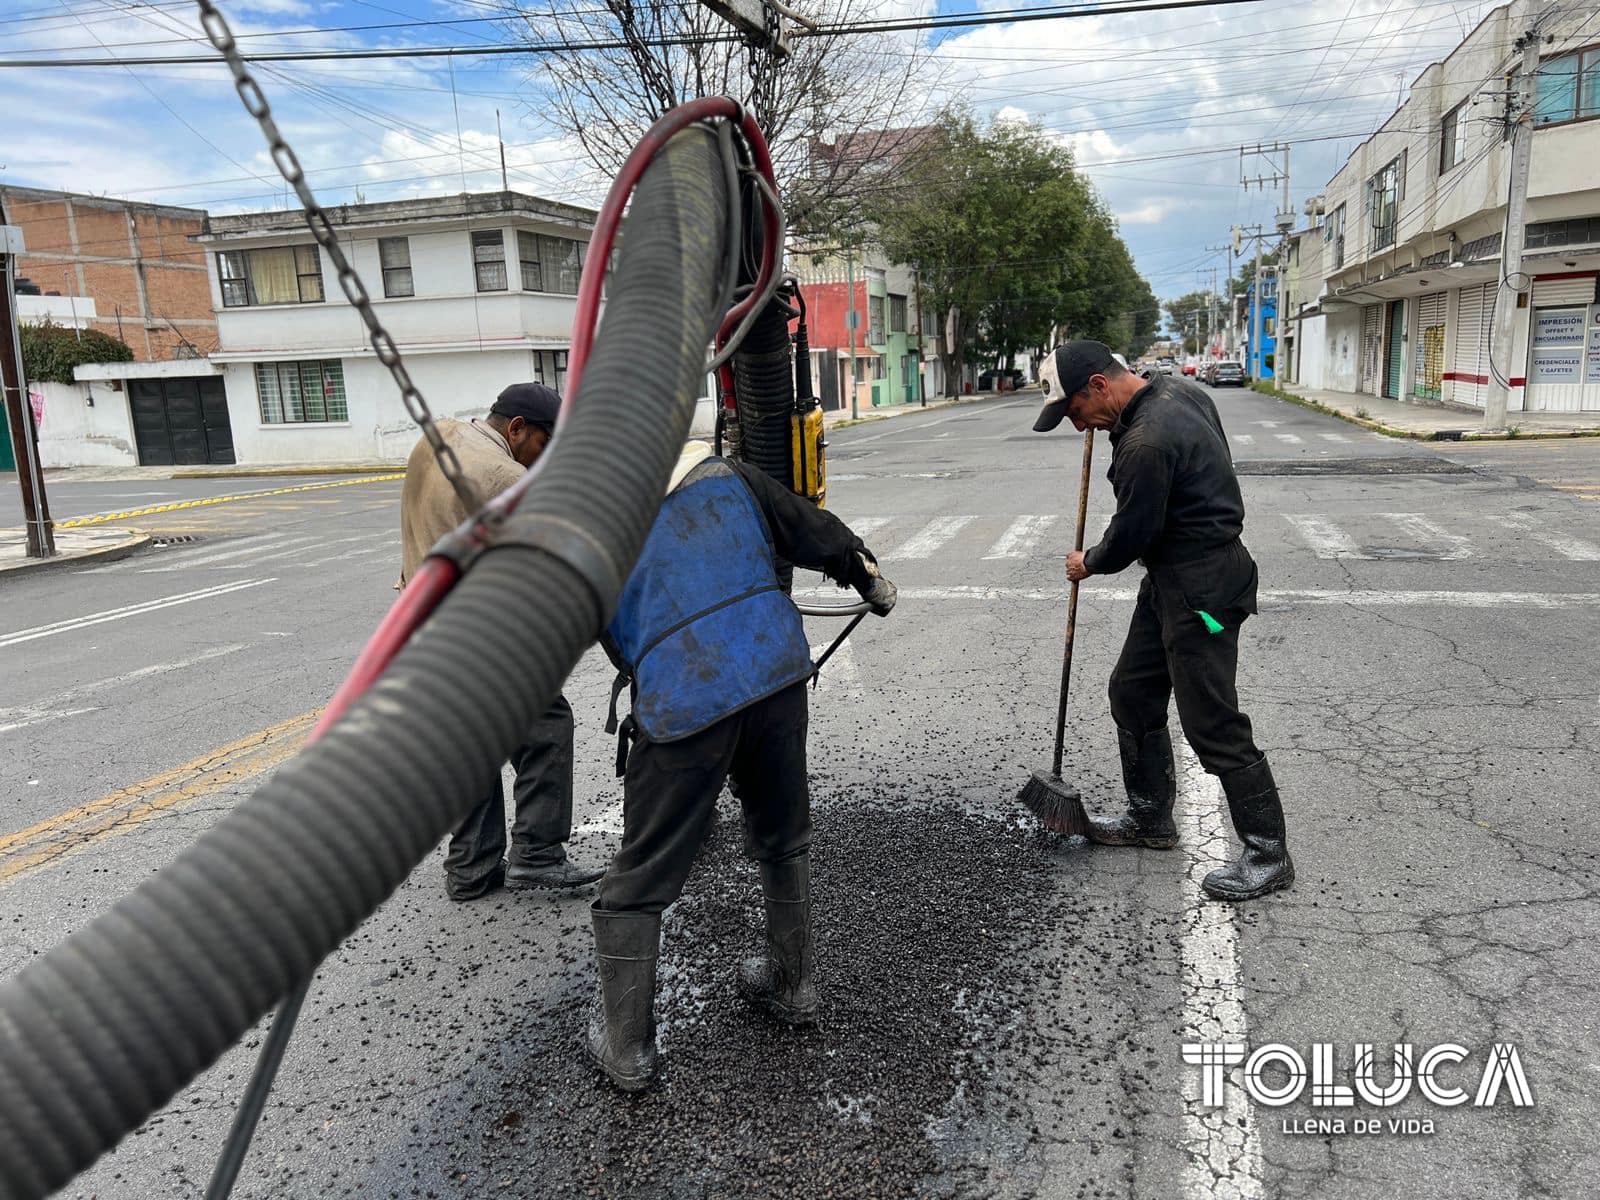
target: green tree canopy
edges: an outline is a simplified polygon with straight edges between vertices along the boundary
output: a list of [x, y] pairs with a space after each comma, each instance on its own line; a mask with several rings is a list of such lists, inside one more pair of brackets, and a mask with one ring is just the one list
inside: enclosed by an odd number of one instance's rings
[[1112, 218], [1090, 182], [1075, 171], [1071, 150], [1038, 125], [1003, 119], [981, 128], [966, 111], [952, 110], [941, 115], [942, 138], [906, 165], [907, 185], [873, 212], [879, 240], [889, 257], [918, 269], [926, 301], [955, 329], [955, 339], [943, 348], [947, 378], [957, 380], [970, 352], [1011, 363], [1017, 354], [1046, 349], [1058, 336], [1095, 337], [1131, 354], [1147, 347], [1159, 323], [1159, 307], [1147, 283], [1139, 275]]

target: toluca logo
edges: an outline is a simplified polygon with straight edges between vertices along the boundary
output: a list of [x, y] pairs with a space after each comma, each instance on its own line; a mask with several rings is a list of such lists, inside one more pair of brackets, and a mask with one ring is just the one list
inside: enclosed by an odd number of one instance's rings
[[1400, 1104], [1414, 1088], [1429, 1102], [1443, 1108], [1471, 1103], [1474, 1107], [1492, 1107], [1504, 1091], [1514, 1107], [1533, 1106], [1533, 1098], [1515, 1044], [1494, 1043], [1477, 1075], [1476, 1090], [1470, 1093], [1457, 1084], [1469, 1081], [1474, 1067], [1464, 1065], [1474, 1052], [1460, 1045], [1448, 1043], [1430, 1047], [1417, 1059], [1413, 1044], [1394, 1044], [1390, 1080], [1380, 1084], [1376, 1077], [1374, 1044], [1354, 1043], [1352, 1065], [1347, 1082], [1337, 1068], [1334, 1043], [1316, 1043], [1311, 1047], [1310, 1070], [1298, 1050], [1280, 1043], [1265, 1044], [1250, 1052], [1246, 1045], [1231, 1043], [1184, 1043], [1183, 1061], [1201, 1068], [1203, 1106], [1222, 1108], [1228, 1069], [1242, 1065], [1243, 1088], [1254, 1103], [1278, 1108], [1297, 1102], [1309, 1086], [1312, 1107], [1351, 1107], [1360, 1102], [1382, 1109]]

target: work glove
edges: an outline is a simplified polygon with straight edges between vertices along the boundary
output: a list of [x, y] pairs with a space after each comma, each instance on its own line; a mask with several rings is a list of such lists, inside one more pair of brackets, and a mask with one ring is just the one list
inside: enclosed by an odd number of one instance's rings
[[852, 573], [852, 584], [876, 616], [886, 616], [894, 608], [897, 598], [897, 587], [880, 573], [876, 560], [868, 550], [856, 552]]

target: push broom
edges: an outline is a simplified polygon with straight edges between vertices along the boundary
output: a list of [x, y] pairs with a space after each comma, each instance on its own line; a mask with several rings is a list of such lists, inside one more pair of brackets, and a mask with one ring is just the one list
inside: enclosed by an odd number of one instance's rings
[[[1065, 782], [1061, 776], [1064, 748], [1064, 735], [1079, 590], [1078, 580], [1070, 584], [1070, 592], [1059, 697], [1053, 765], [1049, 773], [1037, 770], [1019, 794], [1019, 798], [1040, 820], [1046, 829], [1062, 835], [1087, 836], [1089, 826], [1079, 791]], [[1084, 543], [1094, 430], [1085, 430], [1083, 458], [1074, 550], [1082, 551]]]

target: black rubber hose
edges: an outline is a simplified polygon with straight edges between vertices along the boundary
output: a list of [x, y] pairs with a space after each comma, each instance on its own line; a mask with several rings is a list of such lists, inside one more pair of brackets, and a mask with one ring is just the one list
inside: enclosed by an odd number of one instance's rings
[[791, 418], [794, 400], [794, 384], [791, 346], [784, 306], [775, 297], [757, 318], [733, 360], [743, 460], [770, 475], [786, 487], [793, 489]]
[[[485, 553], [374, 686], [343, 719], [156, 875], [100, 917], [0, 985], [0, 1197], [17, 1200], [48, 1195], [137, 1127], [226, 1050], [380, 905], [463, 816], [596, 636], [617, 596], [544, 551], [513, 539]], [[513, 536], [547, 516], [585, 530], [622, 580], [636, 559], [693, 416], [706, 347], [715, 331], [726, 210], [715, 136], [698, 127], [676, 137], [647, 170], [634, 196], [614, 288], [577, 401], [535, 486], [506, 526]], [[529, 636], [485, 639], [509, 621]]]

